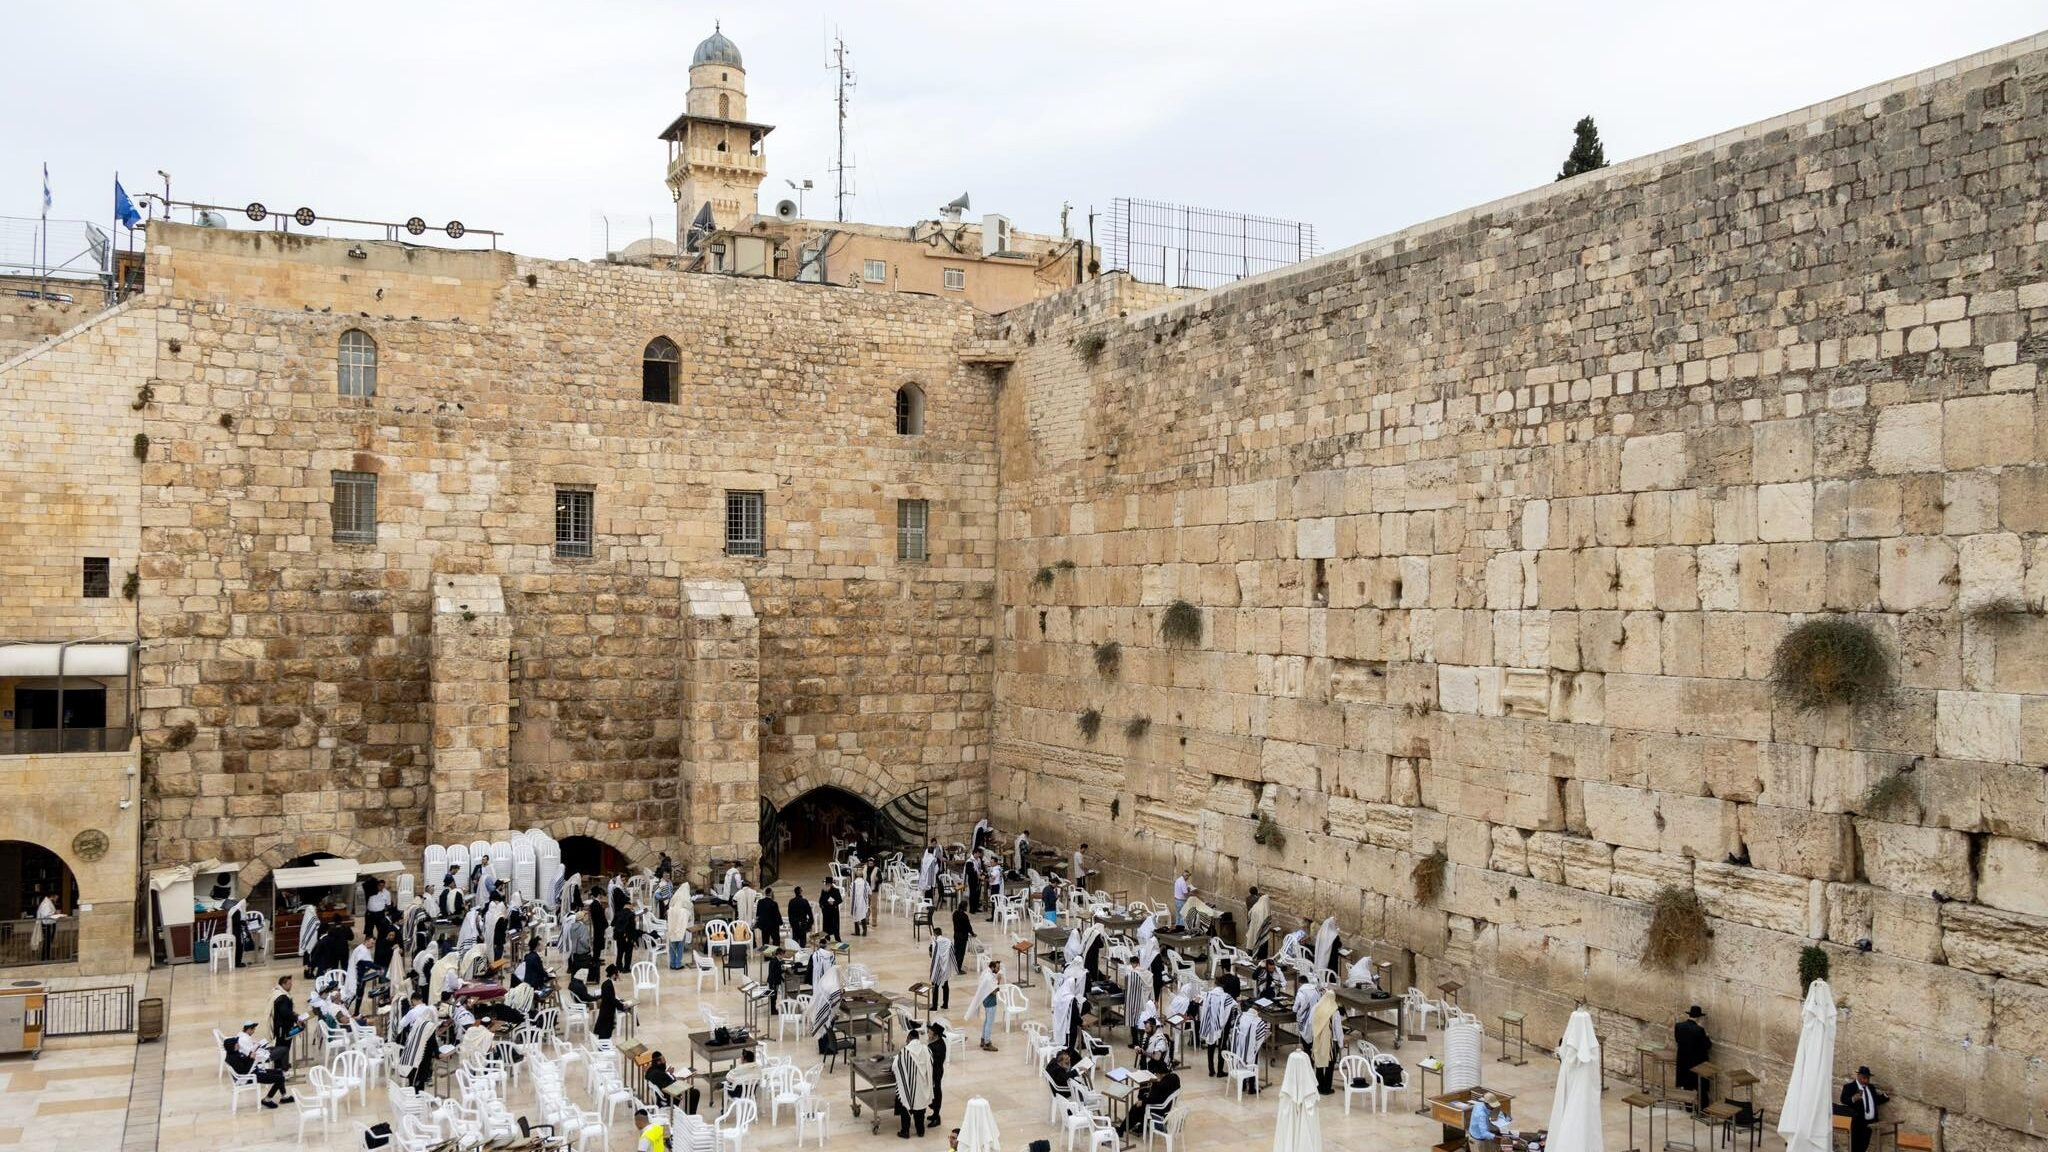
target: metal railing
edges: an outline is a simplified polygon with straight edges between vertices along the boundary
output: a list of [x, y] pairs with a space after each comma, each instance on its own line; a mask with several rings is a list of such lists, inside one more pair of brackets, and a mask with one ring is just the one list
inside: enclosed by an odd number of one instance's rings
[[1211, 288], [1312, 258], [1321, 251], [1313, 226], [1301, 222], [1131, 198], [1116, 198], [1107, 210], [1100, 257], [1104, 268], [1122, 270], [1141, 281], [1185, 288]]
[[45, 1036], [58, 1037], [128, 1032], [135, 1028], [133, 985], [120, 985], [48, 993], [46, 997]]
[[128, 750], [133, 730], [127, 727], [111, 728], [19, 729], [0, 731], [0, 755], [121, 752]]
[[77, 960], [77, 920], [68, 918], [59, 920], [47, 953], [43, 951], [37, 932], [37, 921], [30, 917], [0, 921], [0, 968], [42, 964], [68, 963]]

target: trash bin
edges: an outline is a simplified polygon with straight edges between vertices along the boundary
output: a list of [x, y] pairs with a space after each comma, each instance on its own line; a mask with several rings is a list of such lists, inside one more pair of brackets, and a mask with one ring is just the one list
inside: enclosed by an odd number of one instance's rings
[[206, 936], [195, 934], [192, 940], [193, 963], [204, 966], [210, 961], [210, 942]]
[[137, 1003], [136, 1025], [138, 1042], [146, 1042], [161, 1038], [164, 1030], [164, 1001], [160, 998], [144, 998]]

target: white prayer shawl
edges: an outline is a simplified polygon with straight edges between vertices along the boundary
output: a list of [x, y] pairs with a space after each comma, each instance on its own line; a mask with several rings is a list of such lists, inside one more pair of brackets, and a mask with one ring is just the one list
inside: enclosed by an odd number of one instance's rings
[[[1325, 989], [1311, 1007], [1301, 1033], [1319, 1067], [1330, 1067], [1341, 1056], [1344, 1044], [1343, 1015], [1336, 1002], [1334, 990]], [[1314, 1025], [1318, 1018], [1328, 1018], [1328, 1029], [1324, 1035], [1319, 1036]]]
[[513, 984], [505, 998], [505, 1003], [523, 1016], [530, 1015], [536, 995], [534, 988], [528, 984], [522, 982]]
[[869, 911], [869, 884], [865, 875], [856, 875], [852, 882], [850, 900], [850, 912], [851, 922], [855, 924], [866, 923]]
[[835, 965], [826, 967], [813, 982], [812, 998], [806, 1023], [807, 1031], [814, 1037], [824, 1037], [834, 1022], [843, 997], [843, 986], [838, 969]]
[[1021, 873], [1026, 871], [1029, 846], [1028, 836], [1020, 834], [1015, 843], [1014, 851], [1015, 869]]
[[1151, 916], [1146, 916], [1141, 921], [1136, 930], [1135, 936], [1138, 941], [1142, 942], [1154, 940], [1157, 930], [1156, 920]]
[[1349, 968], [1346, 983], [1353, 987], [1366, 988], [1375, 986], [1376, 976], [1371, 955], [1361, 955]]
[[904, 1109], [912, 1113], [929, 1109], [931, 1101], [932, 1073], [930, 1053], [923, 1040], [913, 1035], [895, 1057], [891, 1065], [894, 1073], [897, 1100]]
[[1334, 917], [1328, 917], [1321, 925], [1316, 935], [1314, 959], [1316, 972], [1319, 978], [1323, 973], [1334, 971], [1333, 965], [1337, 960], [1335, 950], [1338, 939], [1338, 929]]
[[1248, 911], [1244, 950], [1256, 954], [1263, 940], [1270, 915], [1270, 897], [1262, 894]]
[[493, 947], [497, 938], [497, 927], [506, 915], [506, 906], [499, 902], [492, 902], [484, 918], [483, 929], [479, 941], [488, 948]]
[[740, 890], [746, 886], [741, 872], [737, 865], [729, 868], [717, 890], [717, 894], [723, 898], [729, 900], [735, 899]]
[[1083, 956], [1083, 946], [1079, 929], [1072, 929], [1062, 951], [1065, 961], [1070, 965], [1081, 960]]
[[477, 901], [481, 902], [487, 899], [497, 879], [494, 867], [487, 864], [477, 870], [474, 889]]
[[558, 910], [566, 911], [580, 904], [582, 892], [582, 878], [580, 874], [570, 874], [558, 889]]
[[750, 924], [754, 922], [756, 908], [760, 899], [760, 892], [743, 884], [732, 897], [736, 910], [736, 919]]
[[1167, 1029], [1161, 1028], [1150, 1035], [1145, 1044], [1144, 1054], [1149, 1059], [1155, 1059], [1171, 1062], [1172, 1038]]
[[929, 945], [931, 960], [929, 972], [931, 984], [936, 987], [949, 981], [956, 971], [952, 943], [941, 934], [935, 931]]
[[834, 955], [831, 949], [823, 947], [813, 949], [810, 959], [810, 967], [811, 981], [814, 989], [823, 978], [825, 971], [834, 968], [835, 964]]
[[1126, 1022], [1135, 1027], [1142, 1022], [1142, 1018], [1150, 1004], [1150, 975], [1142, 969], [1126, 969], [1124, 981], [1124, 1010]]
[[1310, 1015], [1320, 997], [1321, 992], [1319, 984], [1313, 980], [1304, 980], [1298, 988], [1293, 999], [1292, 1010], [1301, 1037], [1305, 1039], [1310, 1035]]
[[985, 1012], [992, 1012], [997, 1009], [985, 1007], [985, 1001], [998, 990], [998, 982], [994, 969], [984, 968], [965, 1014], [965, 1019], [973, 1020]]
[[424, 1003], [415, 1007], [406, 1014], [401, 1024], [403, 1038], [400, 1059], [401, 1067], [410, 1072], [418, 1069], [424, 1059], [436, 1028], [434, 1014]]
[[673, 894], [666, 911], [665, 939], [671, 943], [686, 942], [693, 926], [694, 912], [691, 894], [688, 884], [684, 884]]
[[309, 904], [301, 906], [302, 918], [299, 935], [299, 954], [302, 960], [309, 958], [319, 934], [320, 922], [315, 907]]
[[342, 995], [344, 1003], [353, 1005], [356, 1001], [357, 995], [358, 968], [362, 963], [374, 963], [374, 954], [366, 942], [357, 945], [350, 955], [342, 977]]
[[438, 941], [434, 941], [419, 950], [413, 961], [414, 984], [416, 992], [421, 993], [423, 1002], [425, 987], [430, 981], [431, 969], [441, 954]]
[[457, 961], [453, 955], [444, 955], [436, 958], [432, 968], [429, 992], [440, 991], [448, 986], [450, 977], [456, 973]]
[[1149, 972], [1153, 961], [1160, 954], [1160, 945], [1155, 938], [1147, 936], [1140, 943], [1137, 952], [1137, 956], [1140, 967]]
[[927, 849], [922, 858], [919, 869], [919, 891], [928, 892], [937, 887], [939, 870], [938, 856], [935, 849]]
[[1106, 929], [1098, 922], [1090, 921], [1081, 939], [1081, 950], [1080, 955], [1084, 965], [1087, 958], [1096, 947], [1106, 939]]
[[1052, 994], [1052, 1017], [1051, 1026], [1052, 1038], [1057, 1046], [1062, 1048], [1071, 1047], [1071, 1030], [1074, 1018], [1074, 1008], [1080, 995], [1080, 986], [1085, 977], [1085, 973], [1078, 980], [1064, 975]]
[[1283, 939], [1278, 955], [1283, 960], [1298, 956], [1306, 957], [1304, 946], [1306, 935], [1305, 929], [1297, 929], [1288, 933]]
[[473, 1066], [482, 1060], [495, 1043], [495, 1037], [489, 1028], [478, 1023], [474, 1023], [463, 1031], [459, 1046], [459, 1058], [462, 1064]]
[[1231, 1042], [1231, 1049], [1242, 1060], [1248, 1063], [1256, 1062], [1271, 1033], [1271, 1027], [1264, 1018], [1254, 1011], [1243, 1011], [1239, 1016]]
[[464, 916], [458, 934], [457, 949], [467, 948], [481, 939], [482, 925], [482, 916], [479, 907], [473, 905]]

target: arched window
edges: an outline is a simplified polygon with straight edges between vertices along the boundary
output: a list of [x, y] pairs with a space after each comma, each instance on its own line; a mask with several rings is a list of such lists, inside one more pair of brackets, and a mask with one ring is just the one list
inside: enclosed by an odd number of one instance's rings
[[338, 346], [338, 390], [340, 395], [369, 397], [376, 395], [377, 375], [377, 349], [375, 341], [366, 333], [358, 329], [349, 329], [341, 335]]
[[718, 98], [718, 114], [720, 118], [729, 118], [730, 114], [730, 107], [729, 96], [725, 94], [720, 94]]
[[913, 383], [900, 387], [896, 394], [896, 430], [899, 435], [918, 435], [924, 432], [925, 398], [920, 387]]
[[657, 403], [676, 403], [678, 399], [679, 351], [676, 345], [666, 337], [658, 336], [647, 345], [643, 355], [643, 401]]

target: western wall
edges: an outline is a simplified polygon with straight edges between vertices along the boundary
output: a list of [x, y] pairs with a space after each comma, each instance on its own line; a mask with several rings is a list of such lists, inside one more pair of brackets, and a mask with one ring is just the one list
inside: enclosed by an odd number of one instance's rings
[[[2048, 1050], [2048, 705], [2048, 421], [2038, 363], [2048, 345], [2048, 214], [2043, 207], [2048, 52], [2034, 42], [1424, 225], [1183, 303], [1112, 280], [995, 319], [1019, 354], [1001, 396], [1001, 620], [991, 804], [998, 822], [1101, 851], [1112, 887], [1162, 891], [1178, 869], [1239, 916], [1250, 884], [1274, 895], [1280, 929], [1332, 914], [1407, 986], [1462, 981], [1461, 1003], [1496, 1030], [1501, 1010], [1525, 1011], [1530, 1036], [1555, 1037], [1576, 1002], [1596, 1009], [1612, 1079], [1631, 1073], [1638, 1032], [1669, 1040], [1672, 1017], [1704, 1005], [1722, 1062], [1752, 1066], [1781, 1086], [1798, 1039], [1801, 948], [1819, 940], [1847, 1004], [1837, 1061], [1875, 1065], [1910, 1129], [1940, 1128], [1946, 1149], [2044, 1148], [2042, 1057]], [[1872, 628], [1895, 656], [1895, 688], [1875, 703], [1800, 710], [1773, 692], [1774, 650], [1793, 625], [1838, 613]], [[1666, 886], [1698, 894], [1712, 937], [1706, 960], [1672, 973], [1642, 963], [1652, 897]], [[1166, 643], [1161, 620], [1176, 599], [1200, 611], [1200, 639]], [[1862, 809], [1872, 782], [1903, 771], [1911, 793], [1881, 813]], [[1442, 894], [1418, 900], [1414, 867], [1442, 851]]]

